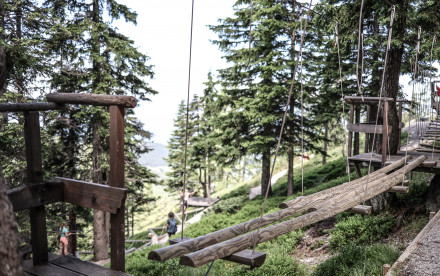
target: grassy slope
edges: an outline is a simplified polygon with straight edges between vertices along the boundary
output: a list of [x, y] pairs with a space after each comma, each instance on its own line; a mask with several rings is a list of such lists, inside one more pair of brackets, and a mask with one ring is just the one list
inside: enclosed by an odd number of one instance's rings
[[[220, 260], [215, 261], [211, 269], [210, 275], [272, 275], [275, 271], [277, 275], [350, 275], [372, 275], [373, 271], [378, 276], [382, 263], [391, 263], [399, 256], [399, 251], [393, 247], [374, 244], [381, 241], [391, 244], [396, 244], [395, 240], [385, 240], [389, 233], [381, 233], [379, 228], [380, 235], [370, 238], [369, 243], [360, 244], [346, 236], [344, 242], [347, 246], [336, 248], [336, 255], [316, 268], [306, 266], [298, 260], [291, 257], [304, 234], [305, 229], [301, 229], [282, 236], [257, 246], [256, 250], [262, 251], [267, 253], [266, 263], [260, 268], [250, 271], [244, 269], [240, 265]], [[258, 177], [250, 181], [236, 186], [237, 188], [221, 196], [221, 201], [215, 205], [212, 211], [203, 217], [201, 221], [188, 227], [185, 231], [185, 236], [196, 237], [260, 216], [263, 200], [261, 196], [252, 201], [248, 200], [249, 188], [258, 185]], [[326, 166], [320, 165], [320, 159], [316, 158], [306, 162], [304, 169], [304, 186], [306, 195], [338, 185], [348, 180], [345, 170], [345, 162], [344, 158], [332, 157]], [[147, 260], [148, 253], [159, 246], [154, 246], [127, 256], [126, 261], [127, 272], [134, 275], [205, 275], [208, 265], [196, 269], [178, 266], [178, 258], [162, 263]], [[287, 178], [285, 177], [279, 180], [274, 186], [274, 196], [268, 199], [265, 213], [277, 211], [279, 203], [297, 196], [301, 195], [301, 169], [295, 169], [295, 194], [289, 198], [285, 197]], [[426, 185], [421, 184], [425, 179], [426, 175], [420, 175], [417, 181], [418, 185], [413, 184], [410, 195], [399, 196], [397, 204], [401, 207], [409, 201], [414, 204], [418, 204], [426, 191]], [[337, 218], [343, 230], [345, 226], [348, 231], [359, 231], [367, 226], [361, 216], [351, 219], [354, 223], [345, 220], [351, 215], [346, 214]], [[424, 225], [424, 221], [416, 219], [414, 225], [409, 221], [405, 222], [411, 230], [411, 239]], [[144, 239], [145, 231], [136, 237]], [[398, 249], [403, 249], [401, 244], [397, 244]], [[350, 177], [354, 179], [354, 173]], [[379, 222], [381, 217], [377, 216]]]

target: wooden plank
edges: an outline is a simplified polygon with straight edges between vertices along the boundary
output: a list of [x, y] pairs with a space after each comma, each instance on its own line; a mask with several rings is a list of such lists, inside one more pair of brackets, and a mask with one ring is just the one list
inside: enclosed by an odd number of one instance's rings
[[[312, 212], [261, 229], [257, 232], [248, 233], [210, 246], [187, 255], [181, 256], [180, 263], [186, 265], [193, 267], [198, 267], [202, 265], [227, 256], [277, 237], [333, 216], [338, 213], [352, 208], [360, 203], [388, 190], [400, 182], [402, 173], [409, 172], [421, 164], [426, 158], [426, 156], [421, 156], [404, 167], [388, 175], [384, 178], [365, 184], [361, 188], [352, 190], [339, 196], [333, 198], [316, 206], [316, 210]], [[192, 241], [187, 243], [194, 243]]]
[[188, 214], [196, 212], [202, 211], [206, 208], [202, 207], [200, 208], [198, 208], [191, 210], [188, 211], [188, 210], [184, 213], [187, 214]]
[[233, 254], [229, 256], [223, 258], [223, 260], [229, 261], [241, 264], [250, 266], [251, 268], [255, 267], [259, 267], [264, 264], [266, 257], [266, 253], [246, 249], [239, 252]]
[[114, 271], [103, 266], [100, 266], [89, 262], [83, 261], [72, 256], [59, 256], [50, 260], [50, 264], [55, 265], [59, 267], [64, 269], [81, 273], [81, 275], [112, 276], [124, 276], [129, 274], [117, 271]]
[[352, 213], [364, 215], [370, 214], [372, 210], [372, 206], [362, 205], [358, 205], [349, 210]]
[[187, 202], [188, 204], [188, 206], [195, 206], [208, 207], [220, 200], [217, 198], [208, 198], [194, 197], [190, 197]]
[[427, 148], [417, 148], [416, 151], [421, 152], [425, 152], [432, 153], [432, 152], [436, 153], [440, 153], [440, 150], [435, 150], [434, 148], [434, 151], [431, 147], [431, 149]]
[[[125, 188], [124, 167], [124, 108], [120, 106], [110, 106], [110, 177], [109, 182], [111, 187]], [[121, 206], [115, 214], [111, 214], [110, 220], [111, 226], [110, 232], [111, 234], [111, 267], [113, 270], [125, 272], [125, 237], [124, 233], [125, 227], [124, 223], [125, 223], [124, 215], [125, 211], [125, 197]], [[132, 107], [136, 106], [136, 101], [133, 97], [134, 102]]]
[[58, 110], [59, 110], [67, 108], [63, 105], [62, 105], [55, 103], [36, 102], [34, 103], [0, 103], [0, 112], [15, 112], [34, 111]]
[[7, 194], [12, 204], [15, 211], [23, 210], [48, 204], [64, 200], [64, 184], [60, 181], [47, 181], [43, 183], [23, 185], [14, 189], [8, 190]]
[[80, 104], [100, 106], [118, 106], [128, 108], [132, 108], [136, 107], [137, 101], [135, 97], [129, 96], [110, 95], [100, 94], [74, 93], [51, 93], [46, 96], [47, 101], [62, 104]]
[[[359, 124], [354, 124], [348, 123], [347, 126], [348, 131], [353, 132], [371, 133], [382, 134], [383, 130], [383, 125], [374, 125], [361, 123]], [[388, 127], [388, 133], [391, 133], [392, 127], [390, 127], [392, 126]]]
[[434, 149], [440, 149], [440, 145], [436, 145], [423, 143], [418, 144], [421, 146], [423, 146], [429, 148], [433, 149], [432, 148], [434, 147]]
[[127, 194], [127, 190], [122, 188], [112, 187], [105, 185], [93, 183], [77, 180], [57, 177], [56, 179], [62, 181], [64, 184], [64, 201], [70, 203], [84, 207], [91, 208], [108, 212], [115, 214], [123, 205]]
[[409, 187], [407, 186], [395, 186], [393, 187], [389, 190], [387, 191], [390, 192], [402, 194], [407, 194], [409, 191]]
[[[41, 143], [39, 113], [34, 111], [24, 112], [24, 120], [25, 118], [24, 127], [25, 143], [27, 170], [26, 168], [27, 180], [30, 183], [39, 183], [43, 182], [43, 176], [41, 150]], [[48, 249], [45, 206], [45, 205], [36, 207], [30, 209], [31, 237], [32, 241], [33, 263], [35, 265], [48, 261]]]
[[423, 167], [435, 167], [437, 163], [437, 161], [424, 161], [422, 164]]
[[73, 271], [67, 270], [58, 266], [48, 263], [43, 263], [39, 265], [29, 266], [24, 266], [25, 275], [40, 276], [46, 276], [48, 275], [53, 276], [84, 276], [84, 274], [77, 273]]

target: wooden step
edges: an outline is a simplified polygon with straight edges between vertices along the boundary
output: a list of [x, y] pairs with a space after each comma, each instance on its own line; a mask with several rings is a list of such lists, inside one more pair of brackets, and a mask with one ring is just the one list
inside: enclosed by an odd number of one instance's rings
[[364, 215], [370, 214], [372, 210], [372, 208], [371, 206], [363, 205], [358, 205], [349, 210], [352, 213]]
[[389, 191], [388, 189], [388, 192], [392, 192], [402, 194], [407, 194], [409, 191], [409, 187], [407, 186], [396, 186], [392, 187]]

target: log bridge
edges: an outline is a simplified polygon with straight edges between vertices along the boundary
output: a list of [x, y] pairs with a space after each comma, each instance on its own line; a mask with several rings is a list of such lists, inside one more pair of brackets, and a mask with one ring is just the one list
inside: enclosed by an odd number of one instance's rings
[[[355, 212], [368, 213], [368, 209], [359, 205], [379, 194], [386, 192], [402, 192], [395, 189], [396, 185], [406, 182], [405, 175], [423, 164], [428, 158], [423, 155], [413, 158], [409, 155], [388, 163], [386, 166], [360, 178], [314, 194], [302, 197], [280, 204], [281, 210], [265, 215], [261, 218], [257, 218], [196, 238], [185, 238], [181, 241], [169, 246], [152, 251], [149, 255], [148, 259], [163, 262], [172, 258], [180, 257], [180, 264], [192, 267], [198, 267], [218, 259], [224, 259], [246, 264], [252, 264], [256, 258], [261, 258], [260, 253], [247, 250], [255, 245], [331, 217], [343, 211], [351, 210]], [[259, 226], [265, 227], [256, 232]], [[291, 217], [306, 212], [306, 213], [296, 217]], [[241, 256], [240, 260], [235, 256]]]
[[[24, 112], [24, 131], [27, 172], [27, 183], [17, 188], [6, 191], [15, 211], [26, 209], [30, 210], [32, 249], [33, 260], [24, 262], [24, 270], [26, 275], [125, 275], [125, 247], [124, 224], [124, 208], [127, 191], [124, 186], [124, 108], [135, 108], [137, 102], [134, 97], [75, 93], [53, 93], [46, 96], [47, 102], [25, 103], [0, 103], [0, 112]], [[39, 116], [39, 111], [60, 110], [67, 109], [66, 104], [76, 104], [102, 106], [108, 107], [110, 114], [110, 169], [109, 186], [105, 185], [60, 177], [49, 181], [43, 179], [40, 127]], [[47, 237], [45, 205], [61, 201], [81, 206], [109, 212], [111, 227], [111, 269], [94, 265], [68, 256], [56, 256], [49, 254]]]

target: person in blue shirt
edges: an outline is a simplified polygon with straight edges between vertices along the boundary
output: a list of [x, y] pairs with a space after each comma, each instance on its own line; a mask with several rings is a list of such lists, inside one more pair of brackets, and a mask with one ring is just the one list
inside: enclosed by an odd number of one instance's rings
[[[68, 230], [64, 222], [61, 224], [60, 231], [61, 232], [60, 239], [60, 255], [66, 255], [67, 255], [68, 238], [67, 237], [71, 235]], [[63, 253], [63, 246], [64, 248], [64, 254]]]
[[169, 237], [170, 237], [177, 232], [177, 222], [174, 217], [174, 213], [172, 212], [171, 211], [168, 215], [167, 226], [167, 232]]

